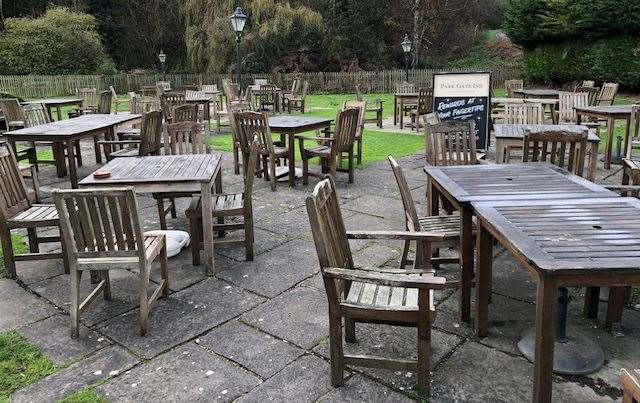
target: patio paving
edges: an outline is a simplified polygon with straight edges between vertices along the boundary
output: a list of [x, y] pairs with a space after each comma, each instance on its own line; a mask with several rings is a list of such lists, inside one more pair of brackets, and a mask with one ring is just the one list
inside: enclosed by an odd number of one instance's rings
[[[27, 262], [18, 264], [18, 282], [0, 278], [0, 330], [16, 330], [41, 349], [59, 368], [54, 374], [13, 394], [12, 401], [53, 401], [90, 386], [109, 401], [257, 401], [336, 402], [351, 401], [402, 402], [421, 398], [413, 388], [417, 376], [410, 372], [349, 368], [343, 388], [332, 388], [329, 379], [327, 303], [303, 201], [318, 181], [291, 189], [282, 183], [274, 194], [263, 180], [257, 179], [254, 194], [256, 238], [255, 261], [245, 262], [242, 248], [217, 248], [216, 255], [217, 276], [207, 278], [202, 267], [192, 267], [189, 248], [169, 260], [170, 297], [162, 300], [151, 310], [149, 334], [143, 338], [138, 335], [137, 276], [133, 271], [113, 272], [113, 302], [98, 300], [82, 315], [81, 339], [71, 341], [68, 330], [69, 278], [55, 262]], [[438, 293], [432, 355], [433, 389], [432, 401], [522, 401], [531, 400], [533, 367], [517, 350], [516, 344], [522, 332], [534, 324], [535, 283], [506, 252], [496, 247], [493, 297], [490, 312], [489, 338], [477, 339], [473, 334], [472, 323], [457, 322], [458, 292]], [[559, 401], [616, 401], [622, 397], [617, 375], [621, 367], [635, 368], [640, 360], [640, 312], [628, 308], [624, 313], [623, 337], [604, 331], [598, 323], [582, 318], [580, 292], [573, 289], [569, 317], [570, 329], [578, 329], [598, 341], [606, 353], [605, 367], [590, 376], [554, 376], [554, 398]], [[338, 177], [338, 191], [348, 229], [403, 229], [402, 206], [394, 179], [386, 160], [356, 171], [354, 184], [347, 184], [344, 175]], [[361, 324], [357, 325], [357, 344], [345, 343], [346, 351], [409, 358], [416, 356], [416, 330]], [[356, 264], [378, 267], [396, 265], [403, 247], [399, 242], [358, 241], [351, 244]], [[419, 155], [400, 158], [419, 207], [424, 204], [423, 156]], [[156, 207], [150, 196], [137, 196], [145, 229], [158, 229]], [[223, 182], [226, 189], [238, 189], [241, 183], [232, 170], [230, 154], [224, 156]], [[57, 186], [68, 187], [68, 181], [56, 178], [51, 167], [41, 170], [46, 193]], [[167, 219], [170, 227], [189, 230], [184, 214], [185, 201], [180, 201], [178, 219]], [[81, 177], [94, 170], [91, 144], [86, 143]], [[456, 267], [443, 266], [445, 277], [456, 273]], [[157, 286], [158, 268], [153, 269], [151, 287]], [[619, 181], [619, 175], [608, 179], [612, 183]]]

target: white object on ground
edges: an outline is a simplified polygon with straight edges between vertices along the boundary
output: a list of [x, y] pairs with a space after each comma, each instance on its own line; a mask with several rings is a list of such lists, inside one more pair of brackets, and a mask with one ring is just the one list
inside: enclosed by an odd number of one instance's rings
[[156, 230], [152, 231], [144, 232], [144, 235], [165, 235], [166, 239], [167, 251], [167, 257], [173, 257], [179, 254], [182, 249], [188, 247], [190, 243], [190, 234], [184, 231], [174, 230]]

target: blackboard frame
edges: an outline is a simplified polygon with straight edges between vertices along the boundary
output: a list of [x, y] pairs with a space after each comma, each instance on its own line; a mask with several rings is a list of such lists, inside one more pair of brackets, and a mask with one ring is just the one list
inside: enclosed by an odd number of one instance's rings
[[[442, 72], [434, 73], [432, 77], [433, 99], [433, 111], [437, 114], [436, 105], [438, 98], [446, 98], [444, 97], [438, 97], [435, 81], [437, 76], [448, 75], [480, 75], [478, 74], [488, 75], [489, 79], [489, 84], [488, 93], [486, 99], [486, 105], [485, 110], [486, 112], [484, 130], [480, 130], [480, 139], [476, 143], [478, 151], [485, 151], [489, 148], [491, 136], [490, 135], [491, 102], [492, 74], [490, 71], [468, 71], [462, 72], [444, 71]], [[485, 146], [483, 147], [478, 147], [478, 143]], [[470, 97], [467, 98], [481, 98], [479, 97]], [[477, 128], [477, 130], [481, 128]]]

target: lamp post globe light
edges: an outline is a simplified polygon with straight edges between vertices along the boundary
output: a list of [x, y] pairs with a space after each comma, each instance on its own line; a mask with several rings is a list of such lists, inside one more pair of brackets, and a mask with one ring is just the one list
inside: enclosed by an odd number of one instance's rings
[[412, 49], [412, 43], [409, 39], [408, 34], [405, 34], [403, 41], [401, 42], [401, 46], [405, 56], [405, 70], [406, 80], [408, 83], [409, 79], [409, 55]]
[[242, 91], [241, 72], [240, 45], [242, 33], [248, 18], [247, 16], [240, 7], [237, 7], [234, 12], [230, 17], [231, 22], [236, 38], [236, 70], [238, 86], [239, 90]]
[[160, 54], [159, 52], [158, 58], [161, 64], [161, 68], [163, 76], [163, 82], [165, 79], [165, 71], [166, 55], [161, 48]]

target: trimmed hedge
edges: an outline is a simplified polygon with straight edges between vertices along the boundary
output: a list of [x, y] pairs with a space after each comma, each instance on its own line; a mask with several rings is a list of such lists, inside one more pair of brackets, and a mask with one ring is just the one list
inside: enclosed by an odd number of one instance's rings
[[540, 45], [533, 49], [525, 51], [524, 63], [524, 75], [529, 81], [559, 84], [567, 82], [588, 79], [596, 80], [597, 82], [610, 81], [618, 82], [623, 88], [636, 90], [640, 88], [640, 41], [639, 37], [621, 36], [619, 37], [600, 39], [588, 42], [584, 41], [568, 41], [560, 43], [551, 43]]

